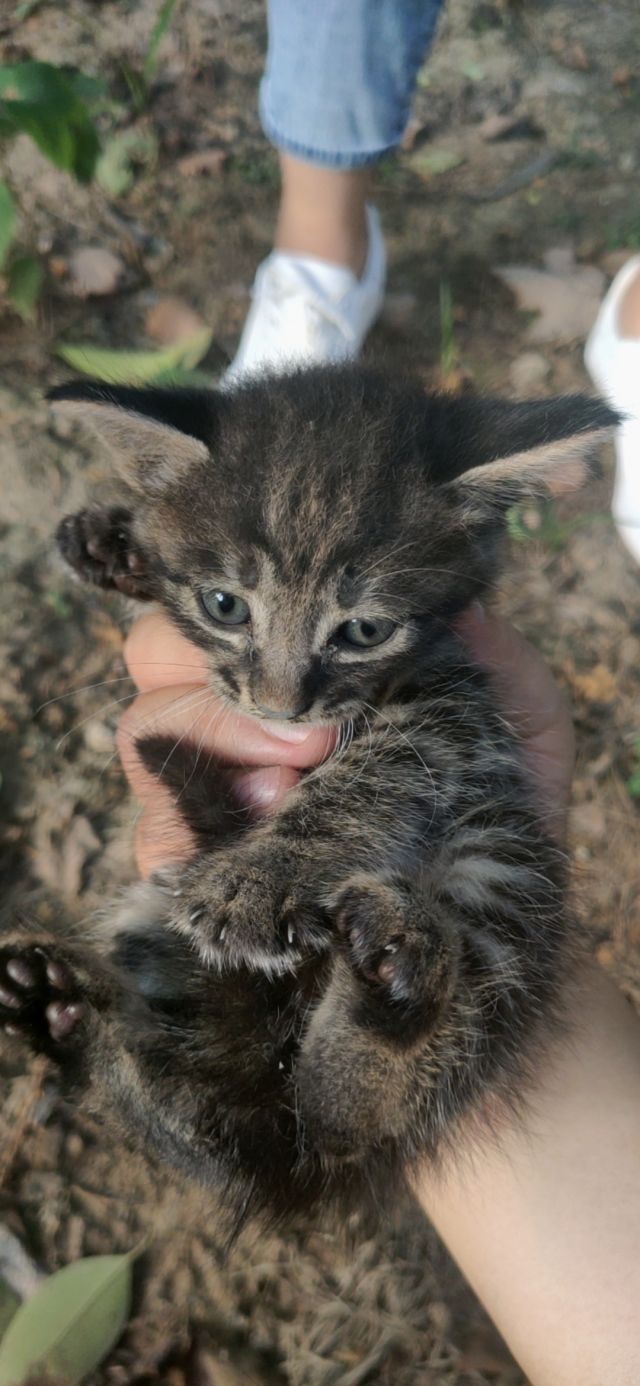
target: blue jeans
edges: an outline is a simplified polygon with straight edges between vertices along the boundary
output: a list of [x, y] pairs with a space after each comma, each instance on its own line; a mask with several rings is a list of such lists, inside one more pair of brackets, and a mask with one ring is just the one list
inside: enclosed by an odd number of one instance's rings
[[260, 112], [264, 133], [278, 149], [309, 162], [333, 168], [355, 168], [367, 165], [398, 144], [406, 126], [416, 76], [433, 36], [444, 0], [268, 0], [269, 42], [266, 67], [260, 90]]

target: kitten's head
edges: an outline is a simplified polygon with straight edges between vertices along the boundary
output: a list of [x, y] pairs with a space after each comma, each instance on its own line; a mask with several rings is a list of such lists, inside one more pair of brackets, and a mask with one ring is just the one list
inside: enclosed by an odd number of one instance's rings
[[63, 386], [52, 393], [55, 404], [93, 427], [109, 443], [118, 474], [126, 484], [134, 544], [144, 556], [153, 591], [183, 632], [206, 652], [212, 687], [247, 713], [264, 717], [337, 722], [383, 702], [398, 683], [417, 671], [452, 618], [495, 579], [508, 505], [526, 494], [573, 489], [586, 475], [588, 458], [609, 433], [617, 418], [602, 402], [579, 396], [525, 403], [427, 396], [417, 385], [399, 385], [360, 368], [340, 366], [254, 380], [229, 392], [119, 388], [88, 384]]

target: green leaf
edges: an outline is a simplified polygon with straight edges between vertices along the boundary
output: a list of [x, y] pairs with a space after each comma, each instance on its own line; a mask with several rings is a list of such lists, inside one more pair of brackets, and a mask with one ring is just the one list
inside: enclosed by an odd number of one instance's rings
[[634, 772], [627, 782], [627, 789], [630, 796], [634, 798], [640, 798], [640, 770]]
[[7, 273], [7, 296], [13, 308], [25, 322], [32, 321], [35, 315], [35, 308], [42, 286], [44, 274], [40, 261], [28, 254], [12, 260]]
[[112, 350], [91, 345], [64, 345], [57, 348], [57, 354], [68, 364], [78, 371], [110, 384], [123, 384], [155, 382], [173, 370], [192, 369], [205, 357], [213, 336], [213, 329], [201, 328], [191, 336], [157, 351], [124, 351]]
[[111, 197], [118, 197], [126, 193], [133, 184], [135, 177], [134, 164], [140, 164], [148, 168], [154, 164], [157, 156], [157, 141], [153, 131], [133, 128], [119, 133], [107, 141], [96, 165], [96, 177], [98, 182]]
[[4, 262], [13, 237], [16, 218], [16, 211], [14, 202], [7, 184], [0, 179], [0, 269]]
[[31, 1298], [21, 1305], [12, 1320], [0, 1345], [0, 1386], [21, 1386], [35, 1370], [63, 1379], [70, 1386], [81, 1383], [107, 1355], [118, 1340], [129, 1317], [131, 1298], [131, 1255], [112, 1255], [85, 1258], [65, 1267], [44, 1281]]
[[407, 161], [410, 167], [421, 177], [428, 179], [449, 172], [464, 162], [464, 154], [451, 148], [425, 146], [420, 148], [414, 153], [410, 155]]
[[210, 373], [196, 369], [182, 368], [178, 367], [164, 371], [156, 377], [154, 383], [158, 385], [177, 387], [204, 388], [212, 389], [212, 379]]
[[22, 3], [18, 4], [17, 8], [14, 13], [13, 18], [16, 23], [24, 20], [30, 16], [45, 0], [22, 0]]
[[[0, 1336], [4, 1333], [14, 1316], [21, 1302], [19, 1296], [7, 1285], [5, 1281], [0, 1280]], [[0, 779], [0, 788], [2, 787]]]
[[58, 167], [73, 173], [80, 182], [87, 182], [91, 179], [99, 150], [99, 140], [95, 126], [80, 92], [87, 89], [87, 79], [71, 70], [67, 72], [48, 63], [29, 61], [0, 68], [0, 135], [16, 134], [21, 131], [29, 135], [46, 156]]
[[172, 20], [176, 6], [180, 0], [163, 0], [156, 22], [152, 31], [143, 67], [144, 79], [147, 84], [151, 82], [155, 74], [157, 63], [158, 48]]

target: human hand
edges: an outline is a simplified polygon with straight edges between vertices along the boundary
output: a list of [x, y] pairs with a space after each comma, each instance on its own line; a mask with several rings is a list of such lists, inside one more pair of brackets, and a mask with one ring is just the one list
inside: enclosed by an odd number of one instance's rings
[[491, 676], [501, 709], [521, 742], [525, 761], [540, 808], [551, 833], [564, 838], [575, 755], [575, 740], [569, 705], [543, 658], [508, 621], [475, 604], [458, 621], [457, 628], [474, 659]]
[[[136, 834], [135, 850], [139, 870], [144, 877], [168, 862], [187, 858], [194, 846], [168, 792], [143, 766], [136, 749], [136, 739], [154, 731], [179, 738], [187, 735], [204, 749], [239, 767], [236, 786], [239, 797], [257, 813], [275, 811], [302, 771], [320, 762], [330, 752], [336, 737], [330, 728], [281, 725], [264, 724], [229, 709], [207, 691], [204, 658], [161, 613], [142, 616], [134, 625], [125, 645], [125, 659], [140, 693], [121, 719], [118, 734], [119, 750], [128, 779], [143, 808]], [[457, 623], [461, 635], [474, 658], [493, 676], [502, 708], [522, 742], [527, 763], [545, 816], [554, 833], [563, 834], [573, 761], [573, 734], [567, 706], [542, 658], [509, 623], [474, 606]]]
[[331, 728], [261, 722], [234, 711], [208, 691], [204, 658], [196, 646], [187, 641], [162, 613], [142, 615], [132, 628], [124, 649], [128, 669], [140, 693], [120, 720], [117, 737], [118, 750], [133, 792], [143, 805], [136, 832], [135, 851], [139, 872], [144, 878], [163, 865], [190, 857], [195, 846], [168, 790], [144, 768], [137, 751], [136, 740], [155, 732], [177, 739], [188, 738], [202, 749], [238, 767], [236, 789], [239, 800], [258, 813], [277, 810], [287, 792], [297, 783], [300, 771], [319, 763], [331, 750], [336, 738]]

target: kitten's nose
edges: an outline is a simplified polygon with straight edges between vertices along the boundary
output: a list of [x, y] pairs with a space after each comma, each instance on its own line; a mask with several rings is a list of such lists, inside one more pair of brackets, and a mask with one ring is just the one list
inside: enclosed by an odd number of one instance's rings
[[268, 708], [258, 703], [256, 706], [261, 716], [265, 718], [283, 721], [293, 720], [303, 714], [311, 704], [307, 703], [302, 703], [295, 708], [290, 710], [282, 709], [274, 709]]

